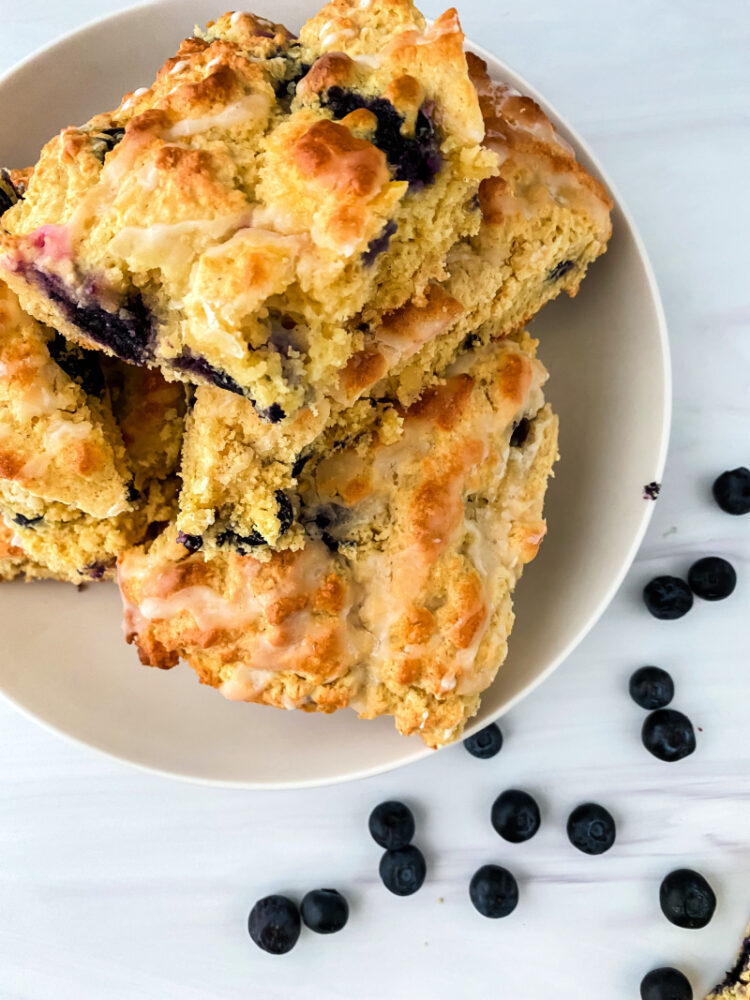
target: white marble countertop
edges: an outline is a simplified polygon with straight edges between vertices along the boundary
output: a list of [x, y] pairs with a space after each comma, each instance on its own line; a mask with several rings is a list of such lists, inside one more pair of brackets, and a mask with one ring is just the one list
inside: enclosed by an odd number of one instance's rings
[[[710, 481], [721, 470], [750, 462], [750, 300], [748, 296], [750, 128], [750, 12], [746, 1], [585, 0], [483, 3], [463, 0], [462, 15], [467, 34], [495, 51], [538, 86], [589, 139], [632, 209], [656, 267], [671, 331], [675, 380], [674, 428], [665, 486], [643, 549], [612, 607], [567, 663], [502, 722], [507, 744], [494, 761], [475, 761], [460, 746], [397, 773], [331, 789], [259, 794], [192, 786], [142, 774], [57, 739], [0, 702], [0, 997], [4, 1000], [233, 1000], [237, 998], [447, 998], [493, 995], [525, 1000], [635, 999], [642, 974], [658, 964], [675, 964], [691, 976], [697, 998], [722, 975], [750, 915], [750, 667], [749, 663], [750, 519], [723, 515], [710, 499]], [[349, 895], [353, 913], [345, 932], [329, 939], [307, 934], [286, 958], [269, 957], [252, 946], [245, 929], [250, 904], [269, 891], [301, 893], [319, 885], [337, 885]], [[635, 666], [656, 662], [674, 674], [675, 702], [699, 727], [697, 753], [675, 766], [648, 756], [638, 738], [644, 713], [629, 700], [626, 681]], [[378, 850], [365, 831], [369, 809], [385, 797], [402, 797], [413, 805], [430, 872], [422, 892], [405, 900], [393, 897], [378, 884]], [[638, 590], [656, 572], [685, 572], [693, 557], [726, 554], [738, 568], [739, 584], [730, 601], [699, 605], [680, 623], [657, 623], [642, 608]], [[0, 70], [83, 21], [126, 5], [115, 0], [2, 0]], [[680, 866], [696, 867], [712, 881], [720, 901], [713, 921], [704, 931], [685, 931], [668, 924], [658, 908], [658, 885], [664, 874]], [[489, 827], [489, 807], [496, 794], [509, 785], [530, 789], [543, 805], [542, 831], [526, 845], [506, 845]], [[468, 902], [468, 878], [481, 863], [505, 863], [520, 879], [521, 902], [512, 917], [498, 922], [479, 918]], [[580, 855], [567, 842], [564, 822], [571, 807], [591, 797], [608, 805], [619, 823], [616, 848], [598, 859]]]

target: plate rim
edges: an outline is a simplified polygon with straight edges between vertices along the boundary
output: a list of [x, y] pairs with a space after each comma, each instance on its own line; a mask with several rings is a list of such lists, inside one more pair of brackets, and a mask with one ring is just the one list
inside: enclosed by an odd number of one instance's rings
[[[573, 142], [577, 156], [582, 151], [597, 177], [603, 182], [630, 231], [646, 280], [655, 314], [663, 376], [663, 402], [659, 430], [660, 440], [653, 472], [654, 481], [661, 482], [667, 459], [672, 419], [673, 389], [671, 356], [667, 321], [654, 270], [643, 239], [627, 204], [594, 151], [567, 118], [521, 74], [503, 59], [466, 37], [466, 47], [508, 75], [524, 94], [533, 98], [550, 118], [556, 129]], [[376, 776], [408, 766], [455, 745], [451, 743], [434, 750], [422, 745], [398, 760], [326, 777], [266, 782], [242, 779], [225, 779], [194, 774], [162, 767], [112, 750], [73, 733], [38, 715], [0, 687], [0, 696], [22, 715], [47, 731], [79, 747], [84, 747], [107, 759], [149, 774], [197, 785], [263, 791], [278, 791], [332, 786]], [[645, 502], [640, 520], [620, 565], [583, 626], [558, 654], [520, 691], [487, 717], [466, 727], [462, 739], [495, 722], [533, 692], [563, 664], [599, 621], [617, 593], [641, 546], [656, 504]], [[0, 75], [0, 91], [17, 76], [39, 60], [47, 57], [57, 48], [104, 25], [162, 8], [179, 6], [180, 0], [145, 0], [122, 9], [93, 18], [40, 46]]]

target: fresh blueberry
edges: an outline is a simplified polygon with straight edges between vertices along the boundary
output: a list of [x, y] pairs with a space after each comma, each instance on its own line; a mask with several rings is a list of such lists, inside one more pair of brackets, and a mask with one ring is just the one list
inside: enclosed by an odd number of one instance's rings
[[517, 882], [511, 872], [500, 866], [492, 864], [488, 864], [479, 868], [471, 879], [469, 890], [470, 897], [474, 906], [481, 915], [490, 918], [498, 918], [507, 916], [516, 908], [519, 896]]
[[639, 706], [650, 711], [664, 707], [672, 700], [674, 693], [674, 683], [669, 673], [655, 666], [644, 666], [635, 671], [630, 679], [629, 686], [630, 695]]
[[689, 982], [682, 972], [670, 967], [663, 967], [652, 970], [644, 977], [640, 986], [640, 992], [641, 1000], [693, 1000], [693, 993]]
[[509, 789], [499, 795], [492, 806], [491, 815], [491, 822], [493, 827], [502, 838], [512, 843], [519, 843], [529, 840], [538, 831], [540, 824], [540, 810], [534, 798], [526, 792], [518, 789]]
[[663, 620], [675, 620], [686, 614], [691, 608], [693, 604], [693, 595], [686, 582], [678, 578], [664, 575], [654, 578], [644, 587], [643, 596], [647, 608], [654, 617]]
[[696, 738], [692, 723], [684, 714], [674, 709], [664, 708], [653, 712], [647, 716], [643, 724], [641, 736], [645, 748], [656, 757], [667, 762], [675, 762], [693, 753], [696, 747]]
[[732, 565], [724, 559], [719, 557], [705, 557], [693, 563], [688, 572], [688, 582], [693, 592], [704, 600], [715, 601], [726, 598], [734, 591], [736, 584], [736, 573]]
[[679, 927], [691, 929], [699, 929], [704, 927], [710, 922], [716, 907], [716, 899], [713, 889], [703, 876], [691, 869], [678, 869], [667, 875], [662, 881], [659, 894], [661, 909], [668, 920]]
[[615, 841], [616, 833], [615, 821], [609, 812], [603, 807], [597, 803], [589, 802], [579, 806], [570, 814], [567, 824], [567, 832], [570, 842], [578, 849], [584, 853], [591, 855], [597, 855], [605, 852], [611, 848]]
[[726, 512], [735, 515], [741, 515], [750, 513], [750, 470], [745, 467], [739, 467], [733, 470], [726, 471], [717, 478], [713, 485], [713, 495], [720, 508]]
[[320, 889], [308, 892], [303, 899], [300, 907], [302, 919], [306, 926], [317, 933], [328, 934], [339, 931], [347, 924], [349, 913], [348, 903], [343, 895], [334, 889]]
[[645, 499], [654, 501], [658, 499], [661, 489], [661, 484], [655, 481], [649, 483], [644, 485], [642, 495], [644, 500]]
[[426, 873], [426, 866], [424, 857], [419, 849], [412, 844], [396, 850], [386, 850], [382, 857], [379, 868], [380, 876], [386, 888], [393, 893], [400, 896], [407, 896], [416, 892], [423, 884]]
[[297, 942], [301, 930], [300, 915], [296, 905], [289, 898], [279, 895], [269, 895], [256, 902], [248, 917], [248, 929], [252, 939], [258, 947], [267, 952], [277, 955], [289, 952]]
[[415, 824], [412, 812], [404, 803], [397, 801], [385, 801], [374, 808], [369, 818], [369, 831], [376, 843], [389, 850], [399, 849], [409, 844], [414, 836]]
[[178, 531], [176, 541], [189, 551], [188, 552], [192, 554], [200, 550], [203, 544], [203, 540], [201, 535], [185, 533], [181, 531]]
[[503, 738], [501, 730], [494, 722], [463, 741], [465, 748], [471, 755], [480, 759], [489, 759], [495, 756], [503, 746]]

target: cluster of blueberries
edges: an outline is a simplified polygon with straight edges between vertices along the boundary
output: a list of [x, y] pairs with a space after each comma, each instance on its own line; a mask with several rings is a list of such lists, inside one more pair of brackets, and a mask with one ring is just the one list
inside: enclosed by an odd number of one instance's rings
[[[296, 945], [302, 923], [319, 934], [341, 930], [348, 920], [348, 905], [342, 894], [332, 888], [309, 891], [298, 908], [292, 900], [276, 894], [256, 902], [249, 916], [249, 935], [260, 948], [273, 954], [284, 954]], [[696, 739], [691, 721], [680, 712], [666, 707], [674, 697], [674, 684], [670, 674], [654, 665], [636, 669], [629, 682], [629, 692], [634, 701], [649, 712], [642, 729], [642, 743], [655, 757], [668, 762], [676, 762], [695, 751]], [[423, 853], [412, 842], [416, 828], [412, 811], [403, 802], [389, 801], [377, 805], [369, 817], [369, 832], [377, 844], [384, 849], [378, 872], [385, 887], [397, 896], [409, 896], [421, 888], [427, 871]], [[709, 601], [727, 597], [735, 589], [736, 575], [730, 564], [715, 556], [697, 561], [690, 569], [687, 583], [674, 577], [658, 577], [644, 588], [645, 606], [659, 619], [678, 619], [692, 606], [693, 593]], [[707, 880], [698, 872], [680, 868], [664, 876], [658, 897], [663, 914], [671, 923], [683, 928], [703, 928], [710, 922], [716, 907], [716, 895]], [[509, 788], [497, 797], [491, 808], [491, 825], [502, 838], [511, 843], [522, 843], [537, 834], [541, 821], [539, 805], [527, 791]], [[470, 881], [469, 896], [478, 913], [489, 918], [505, 917], [515, 909], [519, 898], [518, 883], [510, 870], [488, 863], [477, 870]], [[615, 842], [616, 828], [612, 815], [600, 803], [586, 802], [573, 809], [566, 824], [569, 841], [584, 854], [597, 855], [608, 851]], [[692, 1000], [693, 994], [688, 978], [672, 967], [662, 967], [647, 973], [640, 986], [641, 1000]], [[750, 514], [750, 469], [740, 468], [721, 474], [712, 488], [719, 507], [731, 514]], [[478, 759], [491, 759], [503, 748], [502, 732], [494, 722], [464, 741], [465, 750]]]

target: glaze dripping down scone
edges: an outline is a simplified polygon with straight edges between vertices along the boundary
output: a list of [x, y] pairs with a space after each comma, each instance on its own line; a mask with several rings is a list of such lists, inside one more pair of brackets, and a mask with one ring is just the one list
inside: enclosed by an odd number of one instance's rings
[[167, 378], [214, 385], [246, 396], [266, 421], [278, 421], [335, 393], [342, 370], [360, 353], [381, 316], [424, 294], [430, 282], [446, 277], [446, 256], [456, 241], [479, 230], [479, 183], [497, 171], [496, 159], [481, 143], [484, 130], [477, 94], [469, 78], [462, 33], [455, 11], [446, 12], [430, 28], [410, 0], [333, 0], [294, 37], [284, 27], [244, 13], [227, 14], [181, 46], [150, 87], [129, 93], [116, 110], [62, 131], [44, 147], [24, 197], [1, 217], [0, 267], [27, 311], [73, 340], [137, 364], [160, 367]]
[[182, 386], [165, 382], [159, 373], [127, 366], [66, 342], [62, 336], [23, 313], [14, 293], [0, 282], [0, 516], [4, 524], [0, 546], [0, 578], [50, 576], [78, 583], [112, 576], [115, 559], [122, 550], [145, 539], [151, 525], [168, 521], [174, 514], [177, 495], [176, 471], [180, 450], [184, 404]]
[[430, 384], [436, 381], [467, 346], [516, 332], [547, 302], [563, 291], [575, 296], [589, 265], [605, 251], [611, 231], [609, 195], [576, 160], [572, 150], [533, 100], [488, 77], [485, 64], [469, 52], [468, 65], [483, 115], [485, 148], [496, 158], [497, 173], [480, 184], [481, 223], [477, 233], [457, 241], [448, 253], [446, 278], [431, 283], [424, 294], [389, 312], [367, 330], [363, 348], [347, 362], [330, 397], [302, 407], [289, 419], [272, 424], [258, 416], [246, 400], [209, 388], [200, 388], [186, 434], [178, 526], [207, 552], [243, 544], [264, 559], [266, 549], [296, 549], [304, 543], [304, 528], [299, 519], [298, 470], [313, 452], [354, 437], [386, 400], [397, 400], [406, 407]]
[[277, 552], [261, 562], [240, 545], [206, 557], [172, 526], [154, 541], [120, 556], [118, 575], [125, 605], [126, 634], [146, 664], [169, 668], [184, 657], [205, 683], [215, 686], [228, 698], [325, 713], [351, 705], [365, 718], [392, 714], [401, 733], [419, 732], [430, 747], [456, 739], [504, 660], [513, 619], [511, 593], [524, 565], [534, 557], [545, 532], [542, 507], [547, 480], [557, 453], [557, 420], [543, 400], [544, 369], [534, 356], [535, 342], [524, 335], [469, 352], [411, 407], [381, 407], [349, 446], [319, 452], [299, 474], [300, 517], [306, 540], [301, 550]]

